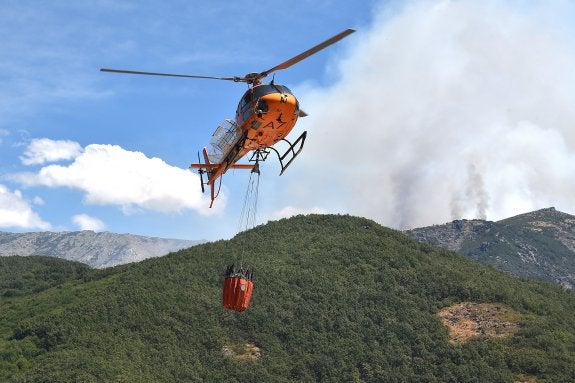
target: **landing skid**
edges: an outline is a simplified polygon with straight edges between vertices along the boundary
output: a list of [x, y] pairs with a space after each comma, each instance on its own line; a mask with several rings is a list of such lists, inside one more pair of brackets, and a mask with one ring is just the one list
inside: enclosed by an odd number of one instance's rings
[[282, 154], [276, 149], [274, 147], [270, 147], [263, 149], [256, 150], [252, 155], [249, 161], [256, 163], [255, 167], [257, 167], [260, 161], [265, 161], [270, 152], [270, 149], [274, 151], [278, 158], [281, 168], [280, 176], [281, 176], [285, 171], [300, 153], [302, 151], [305, 141], [307, 135], [307, 131], [304, 131], [296, 140], [293, 144], [285, 138], [281, 140], [287, 142], [289, 146], [286, 151]]

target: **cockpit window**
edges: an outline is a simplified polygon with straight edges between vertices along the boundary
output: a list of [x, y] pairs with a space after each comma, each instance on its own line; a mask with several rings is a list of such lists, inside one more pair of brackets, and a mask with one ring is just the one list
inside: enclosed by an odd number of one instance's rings
[[256, 87], [253, 88], [254, 101], [255, 100], [256, 100], [263, 96], [268, 95], [266, 94], [277, 93], [292, 94], [291, 90], [287, 87], [283, 85], [277, 85], [268, 84], [264, 85], [260, 85]]
[[253, 88], [254, 99], [258, 99], [261, 97], [271, 93], [277, 93], [278, 91], [274, 86], [270, 85], [261, 85]]
[[241, 101], [241, 107], [243, 110], [243, 107], [249, 103], [250, 103], [251, 99], [251, 92], [248, 91], [244, 96]]
[[292, 91], [286, 86], [284, 85], [278, 85], [278, 88], [283, 88], [283, 93], [293, 95]]
[[252, 97], [252, 92], [250, 88], [244, 95], [240, 101], [236, 112], [238, 114], [250, 104]]

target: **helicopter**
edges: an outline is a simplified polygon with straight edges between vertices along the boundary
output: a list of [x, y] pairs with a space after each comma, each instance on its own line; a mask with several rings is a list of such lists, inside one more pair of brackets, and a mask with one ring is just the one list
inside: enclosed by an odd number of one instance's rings
[[[265, 161], [272, 150], [277, 155], [281, 168], [281, 176], [302, 150], [307, 136], [306, 130], [292, 143], [286, 139], [299, 118], [308, 115], [300, 109], [299, 102], [290, 89], [284, 85], [276, 84], [273, 79], [269, 84], [262, 84], [263, 79], [276, 71], [286, 69], [355, 32], [353, 29], [347, 29], [342, 32], [287, 60], [276, 66], [262, 72], [249, 73], [244, 76], [222, 77], [187, 75], [102, 68], [101, 71], [128, 74], [221, 80], [245, 83], [249, 86], [239, 102], [234, 120], [226, 119], [214, 132], [210, 141], [211, 147], [210, 152], [205, 146], [202, 151], [204, 160], [203, 164], [198, 151], [198, 163], [192, 163], [189, 168], [196, 169], [200, 176], [201, 190], [205, 193], [205, 185], [210, 186], [211, 194], [210, 209], [221, 190], [222, 176], [230, 169], [246, 169], [259, 174], [259, 163]], [[282, 153], [272, 146], [283, 140], [289, 147]], [[247, 164], [238, 164], [237, 162], [252, 151]], [[219, 186], [216, 193], [215, 184], [219, 178]], [[204, 182], [204, 174], [208, 176]]]

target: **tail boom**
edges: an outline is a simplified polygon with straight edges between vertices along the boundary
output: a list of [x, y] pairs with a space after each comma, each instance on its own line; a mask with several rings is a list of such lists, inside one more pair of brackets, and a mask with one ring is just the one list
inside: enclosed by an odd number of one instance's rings
[[208, 177], [208, 181], [204, 183], [201, 177], [202, 189], [204, 184], [210, 186], [210, 191], [211, 197], [210, 208], [211, 208], [217, 195], [215, 191], [215, 181], [219, 178], [221, 187], [221, 177], [229, 168], [238, 169], [253, 170], [255, 165], [249, 164], [229, 164], [225, 161], [220, 163], [211, 163], [208, 154], [207, 148], [203, 147], [203, 154], [205, 163], [192, 163], [189, 167], [192, 169], [197, 169], [200, 176], [206, 173]]

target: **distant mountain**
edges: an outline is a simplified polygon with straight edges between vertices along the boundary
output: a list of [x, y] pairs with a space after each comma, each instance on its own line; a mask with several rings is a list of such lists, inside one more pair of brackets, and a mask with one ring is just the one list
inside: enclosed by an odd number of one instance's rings
[[198, 241], [158, 238], [126, 234], [118, 234], [107, 232], [79, 231], [77, 232], [50, 232], [12, 233], [0, 232], [0, 256], [11, 256], [15, 255], [26, 256], [35, 255], [62, 258], [68, 260], [81, 262], [90, 266], [98, 268], [110, 267], [121, 264], [135, 262], [154, 257], [162, 256], [172, 252], [196, 245], [206, 241]]
[[521, 276], [538, 279], [558, 284], [567, 289], [573, 289], [575, 285], [575, 216], [560, 212], [551, 207], [495, 222], [479, 220], [457, 220], [449, 223], [405, 231], [406, 234], [420, 241], [458, 252], [486, 265], [491, 265], [501, 270]]
[[[424, 244], [366, 219], [347, 216], [309, 215], [275, 221], [241, 233], [229, 240], [206, 243], [164, 256], [113, 268], [91, 269], [81, 264], [40, 257], [0, 257], [0, 382], [14, 383], [35, 382], [278, 382], [491, 382], [575, 382], [575, 295], [550, 284], [519, 278], [481, 265], [457, 253]], [[250, 307], [240, 314], [222, 308], [222, 277], [228, 262], [241, 263], [255, 269], [254, 290]]]

